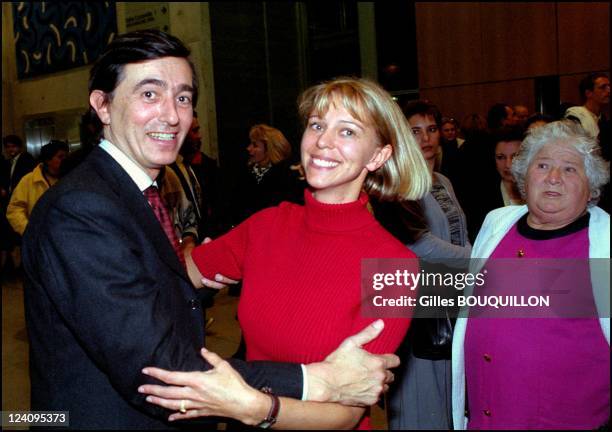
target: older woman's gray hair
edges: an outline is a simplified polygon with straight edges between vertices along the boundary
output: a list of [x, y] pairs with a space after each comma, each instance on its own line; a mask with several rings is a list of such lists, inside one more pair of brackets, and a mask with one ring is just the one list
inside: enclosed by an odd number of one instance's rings
[[561, 120], [531, 129], [522, 143], [518, 154], [514, 157], [512, 165], [512, 172], [522, 197], [526, 199], [525, 181], [528, 169], [534, 158], [545, 145], [560, 141], [571, 145], [583, 157], [585, 173], [588, 180], [591, 197], [588, 205], [594, 205], [598, 202], [603, 186], [608, 183], [610, 175], [609, 170], [609, 164], [601, 156], [601, 150], [596, 140], [588, 135], [579, 124], [570, 120]]

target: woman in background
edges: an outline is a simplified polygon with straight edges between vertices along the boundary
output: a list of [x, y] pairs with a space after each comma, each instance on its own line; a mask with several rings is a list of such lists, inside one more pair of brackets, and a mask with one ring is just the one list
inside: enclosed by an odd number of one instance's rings
[[520, 205], [524, 203], [511, 170], [512, 162], [520, 147], [524, 134], [523, 129], [519, 127], [507, 127], [492, 131], [488, 145], [491, 149], [487, 163], [487, 170], [494, 166], [498, 175], [491, 179], [492, 183], [480, 187], [469, 202], [472, 206], [467, 209], [470, 224], [469, 228], [475, 237], [481, 227], [486, 216], [490, 211], [500, 207], [511, 205]]
[[19, 235], [23, 235], [29, 220], [29, 217], [35, 204], [46, 191], [59, 180], [61, 164], [68, 154], [69, 148], [66, 142], [57, 140], [53, 140], [41, 147], [40, 162], [33, 171], [22, 177], [13, 192], [7, 208], [7, 218], [12, 227]]
[[[433, 184], [431, 191], [417, 202], [377, 203], [374, 207], [375, 215], [391, 233], [406, 244], [420, 259], [429, 263], [440, 263], [450, 266], [465, 266], [470, 255], [471, 247], [467, 236], [466, 221], [449, 179], [435, 170], [440, 143], [440, 132], [441, 116], [437, 107], [428, 101], [410, 101], [403, 110], [427, 164], [428, 172]], [[436, 314], [428, 309], [427, 318], [413, 319], [409, 332], [398, 353], [402, 361], [388, 399], [389, 426], [393, 429], [451, 429], [451, 346], [454, 318], [454, 311], [442, 307]]]
[[520, 205], [524, 203], [515, 180], [511, 171], [512, 162], [520, 147], [523, 136], [523, 131], [519, 128], [500, 129], [493, 135], [492, 140], [494, 147], [495, 166], [500, 178], [500, 192], [491, 209], [511, 205]]
[[281, 131], [265, 124], [258, 124], [251, 127], [249, 134], [250, 142], [246, 149], [248, 153], [248, 168], [240, 174], [234, 194], [231, 198], [232, 202], [231, 215], [232, 225], [236, 225], [243, 221], [256, 212], [265, 208], [277, 205], [283, 201], [302, 202], [303, 190], [298, 190], [298, 183], [297, 176], [290, 168], [291, 146]]
[[441, 160], [437, 171], [449, 178], [453, 184], [457, 181], [461, 174], [460, 155], [460, 150], [465, 141], [464, 139], [459, 137], [459, 123], [455, 118], [443, 117], [441, 121], [440, 132], [441, 130], [440, 143], [440, 156]]

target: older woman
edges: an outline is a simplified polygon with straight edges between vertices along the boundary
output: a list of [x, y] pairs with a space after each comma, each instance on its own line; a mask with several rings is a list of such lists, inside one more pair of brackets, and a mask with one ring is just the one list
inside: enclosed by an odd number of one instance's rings
[[[609, 166], [599, 155], [599, 149], [595, 141], [570, 122], [558, 121], [530, 130], [511, 166], [526, 205], [505, 207], [495, 210], [488, 215], [474, 245], [472, 258], [484, 258], [471, 268], [472, 274], [480, 271], [485, 260], [488, 268], [498, 259], [508, 258], [571, 259], [584, 263], [584, 276], [588, 281], [579, 295], [589, 301], [594, 311], [590, 318], [467, 318], [469, 310], [464, 310], [456, 324], [453, 343], [453, 419], [455, 428], [486, 429], [594, 429], [608, 422], [610, 411], [609, 265], [602, 270], [586, 259], [610, 257], [610, 219], [607, 213], [595, 206], [602, 187], [609, 179]], [[492, 295], [522, 289], [512, 277], [486, 286], [487, 294]]]
[[[194, 283], [203, 276], [211, 280], [217, 272], [243, 281], [243, 291], [237, 310], [247, 347], [246, 359], [303, 362], [325, 358], [340, 341], [372, 320], [361, 314], [361, 262], [363, 258], [415, 258], [414, 254], [382, 228], [368, 209], [368, 193], [380, 199], [416, 200], [422, 197], [431, 187], [431, 178], [421, 153], [399, 108], [388, 93], [371, 81], [347, 78], [330, 81], [308, 89], [300, 99], [300, 113], [306, 125], [301, 144], [301, 158], [309, 188], [305, 193], [305, 206], [288, 203], [260, 211], [224, 236], [195, 249], [192, 256], [196, 265]], [[281, 399], [277, 427], [292, 429], [370, 427], [363, 408]], [[184, 416], [223, 414], [254, 424], [240, 409], [241, 405], [251, 412], [270, 406], [270, 399], [253, 389], [232, 385], [236, 380], [229, 380], [225, 388], [231, 388], [231, 405], [237, 412], [213, 412], [198, 399], [203, 387], [197, 384], [206, 376], [193, 371], [186, 393], [175, 387], [172, 399], [167, 389], [148, 388], [148, 392], [167, 397], [153, 402], [176, 409], [179, 400], [186, 400]], [[365, 348], [374, 352], [394, 352], [408, 330], [409, 319], [385, 319], [385, 332]]]

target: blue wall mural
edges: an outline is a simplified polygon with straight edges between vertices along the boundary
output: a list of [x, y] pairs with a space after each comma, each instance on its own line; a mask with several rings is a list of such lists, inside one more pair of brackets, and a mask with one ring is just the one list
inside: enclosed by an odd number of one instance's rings
[[117, 23], [115, 2], [78, 1], [62, 1], [60, 2], [13, 2], [13, 9], [17, 74], [19, 79], [29, 78], [86, 65], [96, 60], [104, 48], [117, 35]]

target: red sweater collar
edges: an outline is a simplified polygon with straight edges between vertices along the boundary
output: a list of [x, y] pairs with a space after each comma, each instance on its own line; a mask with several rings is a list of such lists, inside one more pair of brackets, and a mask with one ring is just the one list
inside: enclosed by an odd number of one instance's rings
[[368, 196], [365, 192], [361, 192], [358, 200], [349, 203], [337, 204], [329, 204], [320, 202], [316, 200], [309, 189], [306, 189], [304, 194], [305, 200], [305, 220], [308, 227], [315, 230], [333, 232], [346, 232], [361, 229], [369, 225], [376, 224], [376, 221], [368, 209]]

